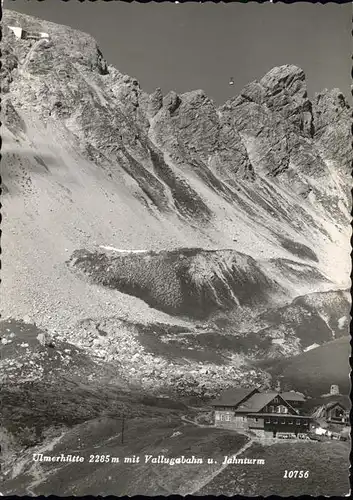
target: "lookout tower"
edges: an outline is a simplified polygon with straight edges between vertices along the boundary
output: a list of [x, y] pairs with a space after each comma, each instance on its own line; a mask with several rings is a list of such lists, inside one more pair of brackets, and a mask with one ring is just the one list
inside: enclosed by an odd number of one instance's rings
[[278, 379], [275, 386], [275, 391], [279, 393], [281, 392], [281, 383], [279, 379]]
[[330, 388], [330, 395], [338, 395], [340, 394], [339, 390], [339, 386], [335, 384], [332, 384]]

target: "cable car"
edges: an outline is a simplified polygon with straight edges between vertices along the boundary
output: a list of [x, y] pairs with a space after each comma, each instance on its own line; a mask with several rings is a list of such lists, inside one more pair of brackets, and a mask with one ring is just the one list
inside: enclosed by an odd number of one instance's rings
[[229, 85], [234, 85], [234, 79], [235, 78], [231, 77], [229, 83]]

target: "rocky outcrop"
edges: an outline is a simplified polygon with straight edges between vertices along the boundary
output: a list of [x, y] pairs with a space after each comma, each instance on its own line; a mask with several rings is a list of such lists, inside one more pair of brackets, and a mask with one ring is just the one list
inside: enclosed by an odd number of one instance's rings
[[241, 134], [249, 152], [255, 171], [262, 170], [266, 175], [277, 176], [287, 172], [294, 164], [298, 173], [302, 170], [312, 176], [319, 170], [324, 170], [323, 161], [313, 155], [313, 145], [310, 140], [313, 135], [313, 120], [310, 101], [307, 96], [304, 71], [294, 66], [287, 65], [272, 69], [258, 82], [253, 82], [243, 89], [239, 96], [224, 105], [220, 110]]
[[150, 117], [153, 118], [163, 106], [163, 96], [162, 92], [160, 88], [157, 88], [149, 97], [149, 107], [148, 109]]
[[314, 138], [322, 154], [339, 169], [348, 174], [350, 173], [352, 160], [352, 150], [350, 142], [351, 132], [351, 110], [342, 92], [338, 89], [334, 89], [330, 91], [326, 90], [316, 94], [313, 103], [313, 109], [314, 129], [315, 131]]
[[50, 55], [55, 55], [56, 62], [65, 64], [69, 59], [71, 64], [77, 64], [82, 67], [102, 75], [107, 74], [107, 65], [93, 37], [85, 33], [63, 26], [12, 11], [6, 10], [3, 14], [3, 22], [6, 27], [12, 25], [14, 26], [19, 25], [26, 31], [35, 32], [45, 31], [49, 36], [49, 43], [44, 40], [36, 41], [23, 39], [19, 40], [10, 30], [6, 29], [6, 45], [8, 40], [13, 49], [13, 53], [18, 54], [22, 60], [23, 56], [28, 57], [26, 61], [21, 60], [21, 62], [36, 63], [29, 66], [33, 68], [37, 66], [37, 72], [41, 69], [45, 71], [50, 69]]
[[26, 132], [26, 125], [23, 119], [20, 117], [9, 98], [3, 100], [3, 118], [7, 127], [14, 135], [19, 136]]
[[179, 96], [176, 92], [172, 91], [167, 94], [163, 100], [163, 105], [164, 107], [171, 115], [176, 112], [181, 102], [181, 100]]
[[[0, 71], [1, 81], [1, 90], [3, 94], [9, 93], [10, 85], [13, 80], [13, 76], [16, 69], [18, 65], [18, 59], [15, 54], [10, 45], [5, 45], [2, 50], [2, 62]], [[10, 35], [10, 30], [7, 30], [7, 36], [15, 38], [14, 35]]]

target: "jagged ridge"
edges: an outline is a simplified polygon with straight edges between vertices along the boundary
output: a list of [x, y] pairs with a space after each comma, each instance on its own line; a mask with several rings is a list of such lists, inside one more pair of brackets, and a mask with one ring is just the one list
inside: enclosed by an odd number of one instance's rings
[[[175, 254], [171, 263], [169, 253], [151, 255], [148, 266], [141, 265], [145, 256], [126, 256], [113, 259], [114, 268], [106, 273], [112, 258], [101, 257], [100, 277], [82, 260], [97, 281], [144, 299], [155, 308], [175, 314], [187, 314], [202, 318], [205, 312], [223, 311], [256, 298], [266, 308], [280, 292], [284, 301], [305, 293], [348, 285], [349, 211], [350, 203], [347, 175], [352, 155], [349, 144], [350, 110], [338, 89], [321, 93], [311, 102], [307, 97], [304, 71], [292, 65], [274, 68], [261, 79], [246, 86], [241, 94], [218, 108], [200, 89], [177, 96], [174, 91], [165, 96], [159, 88], [151, 96], [142, 91], [137, 80], [121, 73], [107, 64], [92, 37], [68, 28], [7, 11], [4, 16], [4, 63], [1, 69], [4, 81], [4, 181], [6, 189], [4, 208], [8, 213], [7, 244], [9, 249], [3, 282], [16, 282], [5, 299], [12, 313], [37, 315], [44, 325], [72, 323], [79, 309], [81, 319], [102, 312], [110, 316], [122, 308], [133, 318], [141, 304], [118, 295], [104, 294], [100, 300], [93, 287], [88, 289], [62, 267], [67, 253], [96, 243], [127, 249], [160, 250], [164, 248], [201, 248], [214, 251], [211, 259], [202, 258], [202, 266], [189, 257], [184, 268]], [[48, 32], [50, 41], [18, 40], [6, 26], [17, 24], [29, 29]], [[230, 248], [234, 255], [243, 255], [247, 264], [238, 276], [237, 267], [219, 257], [219, 248]], [[202, 267], [207, 278], [188, 282], [189, 278], [197, 276]], [[73, 298], [64, 312], [60, 305], [67, 302], [67, 293]], [[172, 285], [170, 297], [165, 283], [170, 276]], [[28, 292], [28, 282], [34, 283], [33, 291]], [[160, 280], [157, 276], [159, 265], [163, 269]], [[18, 228], [18, 212], [24, 225]], [[36, 252], [24, 252], [25, 248], [36, 248]], [[52, 313], [60, 308], [60, 319]], [[239, 284], [246, 283], [251, 293]], [[38, 302], [44, 310], [39, 315]]]

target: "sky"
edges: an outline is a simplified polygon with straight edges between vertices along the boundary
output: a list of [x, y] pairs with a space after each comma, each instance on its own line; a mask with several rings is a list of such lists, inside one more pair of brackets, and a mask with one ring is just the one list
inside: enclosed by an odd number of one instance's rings
[[[235, 2], [230, 4], [198, 3], [177, 4], [173, 3], [126, 3], [117, 1], [107, 2], [100, 1], [80, 3], [76, 0], [67, 2], [56, 0], [5, 0], [4, 7], [60, 24], [64, 24], [89, 33], [96, 39], [107, 61], [123, 73], [135, 77], [145, 91], [151, 92], [160, 86], [164, 94], [172, 90], [181, 93], [196, 89], [202, 89], [219, 105], [240, 92], [247, 83], [259, 79], [274, 66], [293, 64], [302, 68], [306, 75], [309, 96], [325, 88], [339, 88], [351, 101], [350, 90], [352, 61], [351, 24], [351, 2], [344, 4], [326, 4], [299, 2], [293, 4], [271, 3], [260, 4], [255, 2], [245, 3]], [[229, 85], [230, 76], [234, 78], [234, 86]]]

